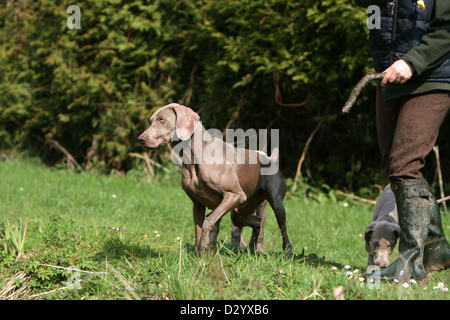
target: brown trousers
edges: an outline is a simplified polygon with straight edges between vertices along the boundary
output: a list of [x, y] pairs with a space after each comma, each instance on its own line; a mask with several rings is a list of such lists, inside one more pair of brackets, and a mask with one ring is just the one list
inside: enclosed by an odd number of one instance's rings
[[376, 105], [377, 113], [377, 131], [379, 146], [381, 151], [383, 167], [388, 176], [391, 181], [409, 179], [417, 179], [422, 178], [421, 170], [425, 164], [425, 158], [432, 150], [436, 142], [440, 127], [450, 107], [450, 92], [432, 92], [421, 95], [412, 96], [384, 101], [382, 95], [380, 86], [377, 89], [377, 101]]

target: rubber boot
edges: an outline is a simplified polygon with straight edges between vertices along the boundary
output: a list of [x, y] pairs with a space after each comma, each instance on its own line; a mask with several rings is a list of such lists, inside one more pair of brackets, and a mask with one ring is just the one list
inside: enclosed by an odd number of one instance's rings
[[[425, 242], [423, 262], [426, 272], [437, 271], [441, 271], [450, 267], [450, 246], [445, 237], [442, 225], [439, 207], [435, 199], [433, 198], [431, 217], [430, 225], [428, 229], [428, 236]], [[427, 184], [429, 192], [431, 193], [431, 189]]]
[[386, 268], [378, 272], [365, 275], [376, 280], [392, 281], [397, 280], [404, 282], [414, 278], [421, 280], [425, 280], [427, 274], [423, 262], [424, 252], [424, 248], [428, 235], [428, 230], [430, 223], [434, 198], [425, 179], [415, 179], [391, 182], [391, 188], [395, 195], [401, 232], [399, 242], [399, 255], [397, 260], [392, 264]]

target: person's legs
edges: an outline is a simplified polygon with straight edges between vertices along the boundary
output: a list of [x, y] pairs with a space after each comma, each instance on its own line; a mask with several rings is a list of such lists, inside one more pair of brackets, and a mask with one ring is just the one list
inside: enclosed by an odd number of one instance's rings
[[387, 175], [389, 175], [389, 160], [392, 143], [396, 128], [398, 115], [402, 104], [402, 99], [396, 99], [384, 101], [382, 94], [381, 86], [378, 85], [376, 95], [377, 93], [376, 102], [376, 111], [377, 133], [378, 142], [381, 154], [381, 159], [383, 167]]
[[424, 95], [408, 97], [403, 103], [399, 110], [398, 116], [389, 156], [388, 174], [391, 181], [422, 178], [421, 170], [425, 164], [425, 158], [432, 150], [436, 142], [440, 127], [445, 117], [450, 106], [450, 97], [448, 93], [432, 93]]
[[440, 220], [439, 208], [430, 188], [420, 172], [425, 163], [425, 158], [432, 149], [436, 141], [440, 127], [450, 106], [450, 97], [448, 93], [434, 93], [418, 96], [409, 97], [403, 101], [377, 102], [377, 119], [379, 141], [385, 169], [388, 173], [392, 189], [395, 194], [401, 231], [399, 243], [399, 258], [391, 265], [382, 271], [376, 277], [385, 280], [392, 280], [397, 279], [403, 281], [413, 278], [425, 278], [427, 271], [446, 269], [450, 264], [450, 248], [444, 234]]

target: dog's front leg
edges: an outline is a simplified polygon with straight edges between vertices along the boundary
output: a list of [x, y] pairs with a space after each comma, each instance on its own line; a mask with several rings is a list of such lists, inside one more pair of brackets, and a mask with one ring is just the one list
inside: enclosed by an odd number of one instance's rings
[[194, 202], [193, 209], [194, 220], [195, 226], [195, 244], [198, 256], [200, 253], [198, 250], [200, 246], [200, 242], [202, 235], [202, 230], [205, 219], [205, 213], [206, 207], [201, 204], [197, 202]]
[[203, 223], [201, 239], [199, 249], [199, 251], [204, 251], [208, 252], [210, 248], [211, 244], [211, 233], [217, 221], [225, 215], [231, 209], [237, 206], [246, 200], [245, 194], [227, 192], [224, 196], [222, 201], [211, 214], [210, 213]]

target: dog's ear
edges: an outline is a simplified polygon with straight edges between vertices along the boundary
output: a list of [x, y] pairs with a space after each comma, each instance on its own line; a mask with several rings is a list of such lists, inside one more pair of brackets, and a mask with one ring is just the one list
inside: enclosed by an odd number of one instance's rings
[[191, 109], [182, 105], [175, 105], [173, 108], [175, 112], [177, 117], [176, 122], [176, 133], [179, 139], [184, 140], [182, 141], [189, 139], [194, 132], [195, 122], [201, 117]]
[[394, 228], [394, 233], [397, 239], [400, 235], [400, 226], [398, 224], [394, 224], [393, 230]]
[[365, 232], [365, 243], [366, 251], [370, 252], [370, 242], [372, 234], [375, 228], [376, 222], [371, 222], [373, 223], [369, 224]]

